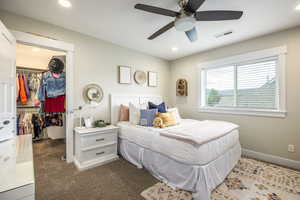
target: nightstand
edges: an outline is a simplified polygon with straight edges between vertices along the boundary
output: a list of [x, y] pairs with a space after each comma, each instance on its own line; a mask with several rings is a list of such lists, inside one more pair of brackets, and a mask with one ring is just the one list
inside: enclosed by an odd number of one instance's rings
[[75, 164], [79, 170], [83, 170], [92, 168], [118, 159], [117, 151], [118, 133], [118, 127], [112, 125], [102, 128], [75, 128], [75, 156], [74, 160]]

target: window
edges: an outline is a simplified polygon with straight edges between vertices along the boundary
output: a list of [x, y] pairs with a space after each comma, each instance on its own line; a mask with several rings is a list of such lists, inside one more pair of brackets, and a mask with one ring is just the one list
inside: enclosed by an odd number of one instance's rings
[[201, 65], [201, 96], [200, 111], [237, 114], [258, 115], [280, 117], [284, 117], [286, 113], [285, 108], [284, 72], [285, 48], [277, 48], [273, 49], [262, 51], [225, 59], [204, 65]]

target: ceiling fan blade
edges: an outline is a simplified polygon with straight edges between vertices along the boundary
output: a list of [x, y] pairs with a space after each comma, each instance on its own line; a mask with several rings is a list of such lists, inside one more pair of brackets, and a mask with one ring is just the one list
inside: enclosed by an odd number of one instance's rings
[[232, 20], [236, 20], [241, 18], [243, 14], [243, 12], [241, 11], [228, 11], [219, 10], [215, 11], [203, 11], [197, 12], [195, 13], [195, 17], [197, 21], [215, 21]]
[[143, 4], [136, 4], [135, 7], [137, 9], [142, 10], [144, 11], [153, 13], [172, 17], [176, 17], [181, 14], [178, 12], [177, 12], [170, 10], [162, 8], [151, 6]]
[[191, 13], [195, 13], [205, 1], [206, 0], [189, 0], [185, 7], [184, 6], [184, 10]]
[[185, 32], [186, 35], [191, 42], [194, 42], [198, 40], [198, 37], [196, 28], [194, 26], [194, 28], [190, 30]]
[[164, 33], [170, 29], [174, 27], [174, 21], [170, 23], [165, 26], [150, 36], [148, 39], [151, 40], [155, 39], [155, 38]]

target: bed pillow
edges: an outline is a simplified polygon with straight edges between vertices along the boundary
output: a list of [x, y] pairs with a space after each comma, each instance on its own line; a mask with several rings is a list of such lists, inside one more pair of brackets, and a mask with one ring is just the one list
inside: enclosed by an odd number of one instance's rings
[[153, 126], [153, 122], [156, 117], [158, 110], [159, 109], [143, 109], [141, 110], [140, 111], [140, 125], [142, 126], [146, 126], [150, 127], [150, 126], [152, 127]]
[[177, 124], [181, 123], [181, 118], [179, 113], [178, 108], [174, 107], [176, 108], [170, 108], [169, 107], [168, 112], [171, 112], [174, 116]]
[[162, 113], [166, 113], [167, 111], [165, 104], [165, 102], [160, 103], [162, 104], [157, 105], [151, 102], [148, 102], [148, 105], [149, 109], [158, 109], [158, 112]]
[[167, 126], [172, 126], [177, 125], [175, 115], [170, 112], [166, 112], [168, 113], [160, 113], [159, 112], [158, 117], [162, 118], [164, 125], [164, 126], [169, 127]]
[[122, 104], [120, 107], [119, 120], [120, 121], [129, 121], [129, 107]]
[[135, 105], [131, 103], [129, 103], [129, 120], [131, 124], [138, 125], [140, 121], [140, 110], [142, 109], [146, 109], [147, 106], [144, 104], [137, 104]]

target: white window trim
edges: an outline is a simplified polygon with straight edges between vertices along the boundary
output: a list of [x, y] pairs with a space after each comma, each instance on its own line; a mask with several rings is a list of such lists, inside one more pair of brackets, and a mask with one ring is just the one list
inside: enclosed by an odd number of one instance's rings
[[[203, 63], [198, 66], [199, 72], [199, 84], [201, 89], [199, 93], [198, 102], [199, 102], [198, 109], [199, 112], [213, 113], [224, 114], [231, 114], [253, 116], [276, 117], [285, 118], [287, 114], [286, 103], [286, 84], [285, 79], [287, 46], [280, 46], [282, 47], [273, 48], [244, 54], [230, 57], [210, 62]], [[201, 93], [207, 87], [202, 83], [206, 83], [205, 78], [206, 78], [205, 74], [206, 70], [205, 69], [219, 68], [230, 65], [252, 61], [274, 56], [278, 56], [278, 63], [276, 71], [277, 73], [277, 84], [279, 94], [277, 95], [278, 99], [277, 98], [278, 106], [279, 110], [252, 109], [232, 108], [217, 108], [205, 106], [205, 96]]]

